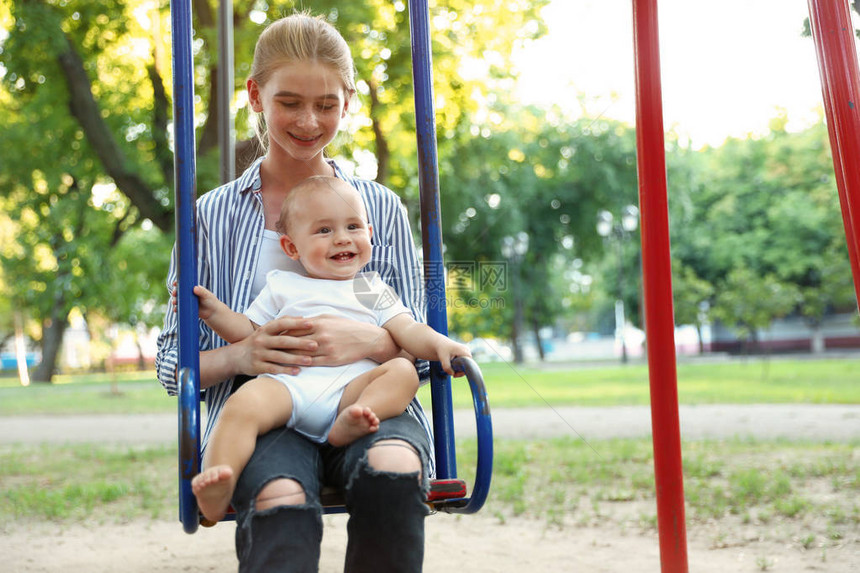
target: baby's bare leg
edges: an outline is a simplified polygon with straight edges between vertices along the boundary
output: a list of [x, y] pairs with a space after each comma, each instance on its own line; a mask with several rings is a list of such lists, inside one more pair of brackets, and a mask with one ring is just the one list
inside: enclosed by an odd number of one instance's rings
[[249, 381], [228, 399], [214, 428], [204, 455], [204, 470], [192, 479], [192, 489], [202, 513], [209, 521], [220, 521], [226, 512], [238, 477], [252, 455], [259, 435], [286, 424], [292, 412], [292, 400], [289, 391], [281, 382], [269, 377], [261, 377]]
[[419, 383], [417, 373], [413, 363], [403, 358], [395, 358], [357, 377], [348, 384], [340, 402], [338, 415], [328, 437], [328, 441], [333, 445], [340, 446], [346, 445], [365, 435], [377, 431], [380, 421], [399, 415], [405, 410], [417, 391]]

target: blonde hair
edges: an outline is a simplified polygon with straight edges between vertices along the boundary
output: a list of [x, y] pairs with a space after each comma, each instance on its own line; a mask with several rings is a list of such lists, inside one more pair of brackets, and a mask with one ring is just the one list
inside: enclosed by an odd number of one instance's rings
[[[262, 32], [257, 41], [249, 79], [253, 80], [261, 87], [267, 83], [275, 71], [285, 64], [314, 61], [337, 72], [342, 81], [346, 100], [350, 99], [356, 91], [354, 62], [348, 45], [340, 33], [321, 16], [315, 17], [307, 13], [296, 13], [273, 22]], [[262, 147], [267, 148], [265, 120], [262, 114], [258, 114], [254, 127]]]

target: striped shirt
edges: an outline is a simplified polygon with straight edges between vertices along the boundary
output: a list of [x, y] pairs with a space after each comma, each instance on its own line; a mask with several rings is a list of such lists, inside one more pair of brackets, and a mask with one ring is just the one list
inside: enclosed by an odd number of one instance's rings
[[[244, 312], [251, 302], [251, 290], [260, 253], [265, 222], [261, 195], [260, 158], [237, 179], [205, 194], [197, 202], [198, 283], [211, 291], [223, 302], [237, 312]], [[336, 176], [355, 187], [363, 198], [373, 230], [371, 260], [363, 270], [377, 272], [384, 281], [392, 286], [418, 321], [425, 322], [422, 273], [405, 208], [394, 192], [378, 183], [348, 176], [332, 161]], [[178, 314], [168, 311], [165, 316], [164, 326], [158, 338], [156, 365], [158, 379], [170, 395], [177, 395], [178, 333]], [[202, 439], [204, 446], [233, 386], [232, 378], [202, 390], [208, 413]], [[199, 349], [205, 351], [222, 347], [228, 344], [200, 320]], [[416, 396], [406, 410], [422, 425], [432, 445], [432, 429]], [[169, 293], [177, 275], [176, 250], [174, 246], [166, 285]], [[419, 362], [422, 379], [426, 378], [427, 363]], [[435, 475], [435, 462], [430, 459], [430, 476]]]

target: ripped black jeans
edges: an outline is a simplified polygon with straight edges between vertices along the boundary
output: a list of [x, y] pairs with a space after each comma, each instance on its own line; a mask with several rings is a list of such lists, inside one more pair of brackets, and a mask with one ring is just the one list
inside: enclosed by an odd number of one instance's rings
[[[418, 422], [406, 413], [398, 417], [383, 421], [378, 431], [342, 448], [312, 442], [293, 431], [285, 429], [274, 430], [258, 438], [255, 452], [238, 481], [232, 501], [237, 513], [236, 548], [240, 572], [257, 573], [280, 572], [310, 573], [318, 571], [323, 526], [319, 493], [322, 484], [343, 488], [350, 517], [347, 525], [348, 541], [344, 571], [349, 573], [372, 572], [379, 573], [418, 572], [422, 569], [424, 546], [424, 518], [429, 512], [424, 502], [427, 489], [427, 468], [431, 449], [428, 438]], [[376, 471], [367, 465], [367, 451], [376, 441], [400, 439], [413, 446], [422, 459], [422, 481], [414, 474], [396, 474]], [[254, 499], [267, 483], [277, 478], [290, 478], [300, 483], [306, 495], [306, 504], [255, 511]]]

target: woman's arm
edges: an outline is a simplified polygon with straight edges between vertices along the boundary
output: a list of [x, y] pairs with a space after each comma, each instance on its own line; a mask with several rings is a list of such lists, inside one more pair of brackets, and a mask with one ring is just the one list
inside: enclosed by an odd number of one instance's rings
[[[178, 395], [178, 317], [176, 312], [169, 306], [165, 316], [163, 326], [157, 340], [157, 353], [155, 362], [157, 378], [169, 395], [174, 396]], [[177, 279], [176, 247], [174, 246], [171, 256], [171, 261], [167, 278], [167, 286], [168, 296], [172, 298]]]
[[[197, 237], [198, 255], [197, 282], [210, 290], [231, 307], [242, 307], [243, 301], [230, 299], [237, 291], [235, 284], [236, 276], [245, 276], [250, 269], [249, 238], [255, 233], [246, 233], [235, 239], [231, 230], [235, 224], [242, 228], [253, 229], [255, 224], [262, 228], [262, 220], [253, 206], [254, 198], [245, 194], [225, 193], [215, 190], [201, 197], [197, 205], [198, 230]], [[291, 331], [310, 328], [310, 323], [302, 319], [285, 317], [264, 325], [242, 341], [228, 345], [207, 326], [201, 326], [199, 339], [201, 380], [201, 388], [209, 388], [225, 381], [238, 374], [254, 376], [266, 372], [296, 374], [298, 367], [310, 364], [306, 355], [316, 350], [318, 344], [313, 340], [292, 335]], [[164, 325], [159, 335], [156, 365], [158, 379], [170, 395], [178, 395], [178, 316], [171, 308], [165, 314]], [[176, 249], [175, 245], [166, 282], [168, 298], [177, 278]], [[226, 218], [222, 214], [236, 212], [238, 219]], [[248, 204], [233, 204], [243, 200]]]
[[378, 326], [345, 318], [328, 315], [321, 315], [308, 319], [309, 329], [292, 331], [293, 336], [306, 337], [316, 342], [317, 347], [311, 354], [314, 366], [328, 366], [348, 364], [366, 358], [381, 363], [401, 355], [401, 350], [387, 330]]
[[201, 388], [207, 388], [239, 374], [254, 376], [264, 373], [297, 375], [301, 366], [308, 366], [312, 364], [311, 354], [316, 351], [316, 342], [312, 339], [295, 336], [293, 332], [307, 330], [311, 326], [306, 319], [291, 317], [282, 317], [261, 326], [243, 340], [217, 349], [201, 352], [200, 356]]

